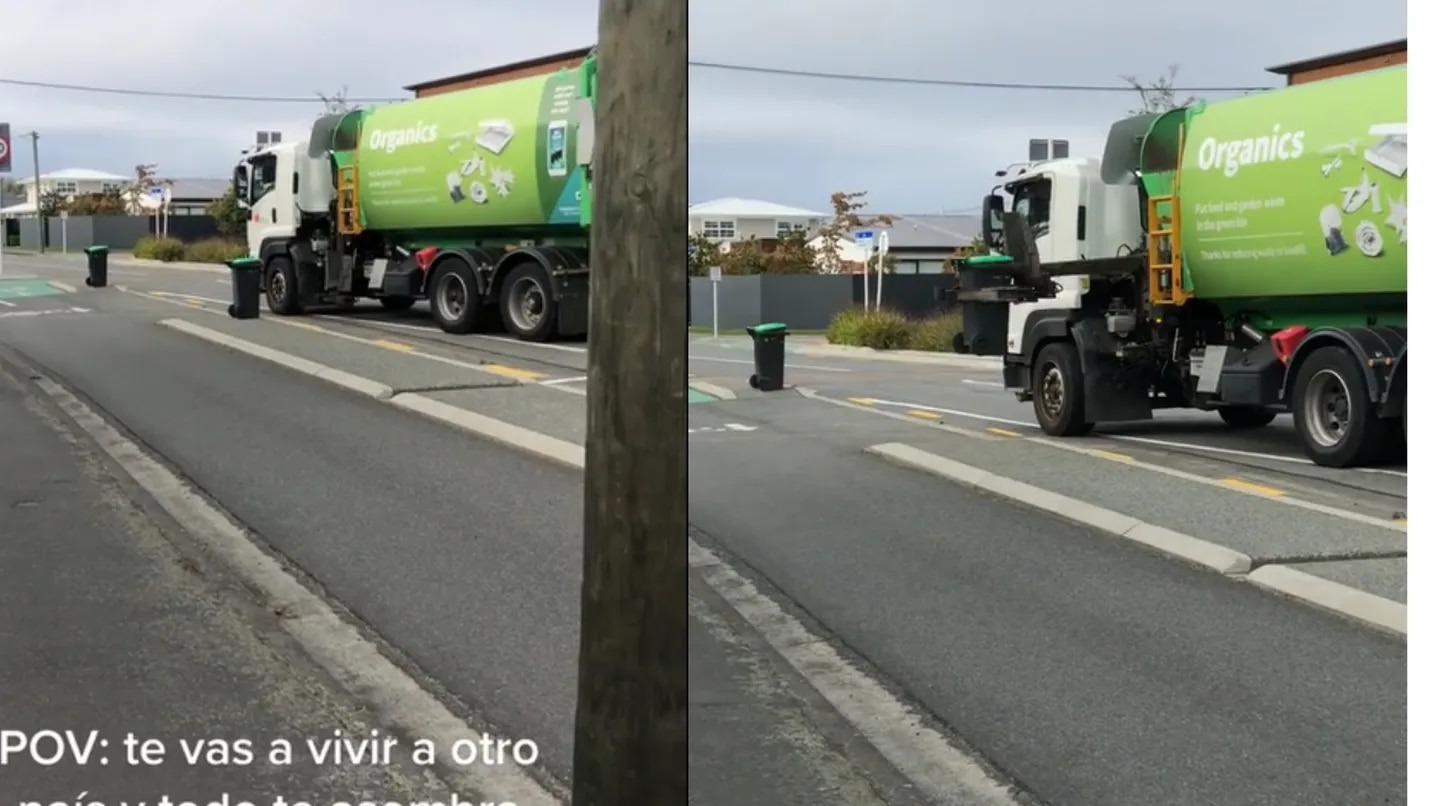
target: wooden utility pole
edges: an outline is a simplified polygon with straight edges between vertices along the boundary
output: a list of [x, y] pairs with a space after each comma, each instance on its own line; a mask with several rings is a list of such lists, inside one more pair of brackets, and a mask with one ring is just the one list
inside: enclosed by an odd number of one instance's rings
[[593, 175], [584, 534], [584, 568], [572, 801], [575, 806], [682, 806], [687, 802], [688, 614], [687, 579], [687, 328], [685, 322], [687, 247], [687, 3], [674, 0], [600, 0]]

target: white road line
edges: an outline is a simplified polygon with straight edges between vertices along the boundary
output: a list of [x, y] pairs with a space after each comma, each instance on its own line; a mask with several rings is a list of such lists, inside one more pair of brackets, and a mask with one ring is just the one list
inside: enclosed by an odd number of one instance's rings
[[[282, 615], [275, 621], [352, 696], [369, 706], [386, 726], [414, 739], [426, 738], [445, 748], [462, 739], [479, 742], [482, 736], [389, 659], [323, 599], [313, 593], [252, 541], [245, 529], [193, 491], [185, 482], [143, 451], [72, 394], [48, 378], [40, 377], [35, 383], [184, 529], [226, 563], [266, 600], [268, 610]], [[538, 806], [558, 806], [560, 801], [518, 765], [459, 765], [443, 752], [437, 756], [450, 782], [487, 797]]]
[[0, 305], [8, 307], [17, 307], [17, 305], [4, 299], [0, 299]]
[[[353, 324], [359, 323], [377, 327], [428, 333], [432, 335], [445, 335], [437, 327], [416, 325], [378, 320], [362, 317], [352, 317], [321, 314], [314, 318], [346, 322]], [[485, 334], [466, 334], [464, 339], [488, 340], [532, 347], [579, 353], [585, 353], [587, 348], [572, 345], [538, 342], [526, 342], [507, 337]]]
[[588, 376], [579, 376], [575, 377], [553, 379], [540, 382], [540, 385], [547, 386], [559, 386], [567, 384], [582, 383], [588, 380]]
[[151, 291], [150, 294], [165, 297], [172, 297], [182, 299], [189, 299], [217, 304], [230, 305], [231, 301], [196, 295], [175, 292], [157, 291]]
[[989, 381], [983, 381], [971, 379], [962, 379], [961, 382], [965, 384], [995, 388], [1004, 388], [1004, 384], [999, 382]]
[[[1271, 454], [1168, 440], [1106, 433], [1096, 435], [1111, 440], [1245, 457], [1291, 464], [1314, 465], [1309, 459], [1298, 457]], [[963, 411], [917, 403], [870, 398], [875, 404], [927, 411], [1021, 427], [1034, 430], [1039, 428], [1033, 421], [1020, 421], [996, 416]], [[1406, 471], [1378, 468], [1357, 468], [1362, 471], [1408, 478]]]
[[[853, 372], [849, 369], [811, 365], [789, 362], [787, 359], [786, 368], [825, 372], [846, 373]], [[692, 355], [688, 359], [694, 361], [706, 361], [722, 363], [751, 365], [754, 361], [743, 359], [734, 359]]]

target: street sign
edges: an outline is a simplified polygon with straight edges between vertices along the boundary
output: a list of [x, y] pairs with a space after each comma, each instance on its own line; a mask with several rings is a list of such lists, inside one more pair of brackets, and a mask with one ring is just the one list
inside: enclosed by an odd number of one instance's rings
[[717, 283], [721, 281], [722, 277], [722, 269], [718, 266], [714, 266], [709, 268], [709, 278], [712, 283]]
[[164, 187], [153, 187], [148, 190], [148, 196], [151, 201], [157, 205], [163, 202], [165, 195]]
[[7, 123], [0, 123], [0, 174], [7, 174], [11, 172], [11, 158], [12, 152], [10, 132], [10, 125]]
[[854, 239], [858, 246], [868, 246], [874, 239], [875, 232], [871, 231], [859, 231], [854, 234]]

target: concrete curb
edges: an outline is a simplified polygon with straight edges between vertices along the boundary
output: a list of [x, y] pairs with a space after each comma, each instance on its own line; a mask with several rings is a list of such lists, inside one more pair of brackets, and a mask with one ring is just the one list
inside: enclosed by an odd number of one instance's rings
[[734, 400], [738, 397], [735, 392], [727, 388], [714, 384], [702, 381], [691, 381], [687, 384], [690, 388], [718, 399], [727, 400]]
[[1407, 605], [1378, 596], [1285, 565], [1266, 565], [1252, 571], [1246, 578], [1251, 583], [1279, 594], [1300, 600], [1329, 611], [1408, 638]]
[[866, 452], [883, 458], [895, 464], [928, 473], [964, 485], [978, 488], [1140, 544], [1174, 558], [1228, 575], [1245, 574], [1253, 565], [1251, 558], [1231, 549], [1141, 521], [1137, 518], [1093, 505], [926, 452], [901, 443], [887, 443], [866, 447]]
[[570, 468], [584, 470], [585, 450], [583, 446], [515, 425], [415, 393], [395, 393], [393, 388], [385, 384], [263, 346], [180, 319], [167, 319], [160, 322], [161, 326], [261, 359], [411, 412], [419, 414], [493, 441], [498, 442]]
[[888, 443], [867, 447], [866, 452], [896, 464], [1032, 506], [1065, 519], [1135, 542], [1172, 558], [1238, 578], [1265, 589], [1403, 637], [1407, 637], [1407, 605], [1282, 565], [1254, 566], [1253, 559], [1235, 550], [1061, 495], [899, 443]]
[[1000, 370], [1003, 362], [997, 357], [975, 356], [962, 354], [927, 352], [907, 350], [882, 351], [869, 348], [830, 345], [815, 347], [796, 345], [790, 351], [796, 354], [818, 357], [889, 361], [903, 363], [941, 365], [984, 370]]

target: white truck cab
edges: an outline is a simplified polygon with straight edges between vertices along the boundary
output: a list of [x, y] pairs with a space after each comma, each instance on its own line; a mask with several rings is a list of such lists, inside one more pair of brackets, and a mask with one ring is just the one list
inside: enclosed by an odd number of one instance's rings
[[295, 237], [304, 219], [326, 216], [335, 197], [335, 191], [327, 157], [311, 157], [304, 142], [288, 142], [259, 147], [247, 151], [235, 168], [233, 183], [237, 204], [250, 212], [247, 228], [247, 243], [252, 257], [259, 257], [262, 243], [269, 239], [287, 239]]

